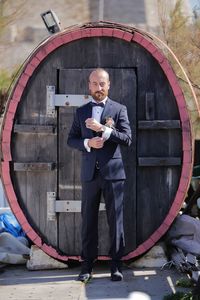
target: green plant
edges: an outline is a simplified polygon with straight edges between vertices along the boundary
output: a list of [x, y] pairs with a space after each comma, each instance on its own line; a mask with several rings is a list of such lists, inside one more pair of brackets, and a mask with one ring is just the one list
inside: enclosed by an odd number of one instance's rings
[[7, 71], [3, 69], [4, 70], [0, 70], [0, 91], [3, 92], [7, 91], [7, 90], [9, 87], [12, 79], [12, 75], [9, 74], [8, 71]]
[[3, 113], [8, 94], [8, 90], [13, 80], [14, 72], [13, 74], [9, 74], [7, 70], [0, 70], [0, 116]]
[[191, 292], [188, 293], [178, 292], [177, 293], [164, 296], [163, 300], [193, 300], [193, 297]]
[[193, 284], [190, 278], [180, 278], [180, 279], [176, 281], [176, 286], [185, 287], [186, 288], [194, 286], [193, 285]]

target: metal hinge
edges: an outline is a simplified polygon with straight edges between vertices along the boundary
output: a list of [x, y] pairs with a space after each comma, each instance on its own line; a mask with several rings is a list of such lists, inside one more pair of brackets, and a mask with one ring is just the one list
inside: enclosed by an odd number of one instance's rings
[[[47, 220], [51, 221], [55, 221], [57, 219], [56, 214], [57, 213], [61, 213], [59, 212], [66, 213], [73, 212], [73, 213], [77, 212], [81, 212], [81, 201], [77, 200], [56, 200], [56, 193], [54, 192], [47, 192]], [[106, 209], [105, 207], [105, 203], [100, 203], [99, 211], [105, 211]]]
[[59, 106], [68, 107], [78, 107], [87, 103], [91, 101], [92, 99], [92, 97], [88, 95], [83, 95], [63, 94], [55, 94], [55, 86], [46, 86], [46, 112], [47, 116], [51, 117], [55, 117], [56, 113], [55, 108]]

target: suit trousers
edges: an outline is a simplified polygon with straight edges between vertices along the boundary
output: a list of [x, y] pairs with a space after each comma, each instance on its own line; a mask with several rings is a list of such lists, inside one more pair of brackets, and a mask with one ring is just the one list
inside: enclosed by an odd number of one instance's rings
[[105, 201], [106, 211], [109, 228], [110, 242], [110, 247], [109, 256], [114, 260], [120, 260], [123, 255], [125, 243], [124, 238], [123, 215], [124, 182], [124, 180], [107, 180], [102, 177], [100, 171], [96, 170], [93, 180], [84, 182], [82, 182], [82, 206], [81, 210], [82, 216], [82, 252], [81, 256], [83, 260], [93, 261], [97, 258], [98, 254], [98, 217], [100, 201], [102, 192]]

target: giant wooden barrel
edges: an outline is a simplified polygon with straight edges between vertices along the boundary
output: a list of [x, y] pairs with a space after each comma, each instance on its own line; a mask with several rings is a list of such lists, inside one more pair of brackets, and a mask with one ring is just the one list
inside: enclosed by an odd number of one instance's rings
[[[81, 193], [80, 170], [80, 152], [67, 147], [67, 138], [76, 107], [89, 100], [82, 95], [88, 95], [88, 76], [93, 68], [102, 67], [109, 71], [111, 83], [110, 98], [126, 105], [131, 125], [133, 140], [130, 148], [121, 148], [127, 175], [124, 204], [124, 219], [126, 246], [124, 260], [139, 256], [155, 244], [166, 232], [179, 212], [191, 179], [193, 156], [191, 126], [183, 93], [172, 67], [162, 52], [148, 35], [133, 28], [113, 23], [100, 22], [86, 24], [67, 29], [50, 37], [38, 46], [25, 63], [11, 92], [5, 114], [1, 140], [2, 154], [2, 180], [7, 197], [12, 210], [29, 238], [48, 254], [63, 261], [80, 258], [81, 248], [81, 215], [80, 211]], [[108, 259], [109, 239], [105, 208], [102, 202], [99, 213], [99, 259]]]

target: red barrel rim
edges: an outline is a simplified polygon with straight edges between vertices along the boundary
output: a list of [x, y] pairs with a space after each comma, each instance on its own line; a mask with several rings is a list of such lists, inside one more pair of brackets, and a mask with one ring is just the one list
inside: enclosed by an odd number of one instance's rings
[[[127, 255], [123, 257], [123, 260], [128, 260], [136, 257], [144, 253], [152, 247], [166, 232], [178, 214], [187, 192], [192, 174], [193, 162], [193, 158], [192, 151], [193, 147], [191, 126], [186, 104], [185, 98], [176, 76], [168, 60], [157, 46], [146, 36], [137, 31], [130, 32], [125, 30], [125, 26], [122, 28], [98, 27], [95, 23], [93, 28], [90, 23], [89, 27], [81, 28], [81, 27], [63, 31], [49, 38], [37, 48], [25, 64], [9, 98], [4, 120], [2, 132], [2, 139], [1, 143], [3, 160], [1, 164], [2, 172], [2, 180], [5, 192], [10, 206], [12, 210], [27, 236], [40, 248], [49, 255], [57, 259], [64, 261], [71, 259], [80, 260], [80, 256], [70, 256], [62, 255], [55, 249], [51, 246], [43, 242], [41, 238], [38, 234], [31, 226], [19, 205], [17, 199], [13, 186], [10, 174], [10, 166], [9, 162], [12, 161], [11, 151], [10, 147], [11, 137], [15, 114], [23, 92], [29, 80], [33, 73], [39, 65], [48, 55], [59, 47], [76, 40], [94, 37], [114, 37], [129, 42], [135, 42], [147, 50], [158, 62], [169, 82], [176, 100], [180, 116], [182, 132], [182, 137], [183, 159], [181, 175], [179, 185], [172, 205], [168, 213], [163, 222], [159, 227], [148, 239]], [[99, 260], [109, 260], [108, 256], [99, 256]]]

